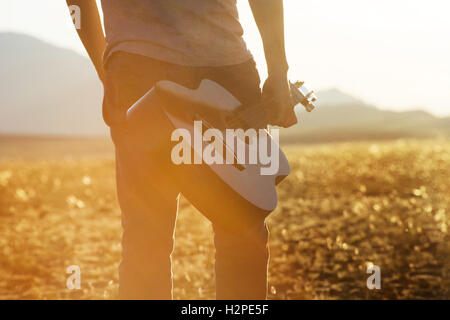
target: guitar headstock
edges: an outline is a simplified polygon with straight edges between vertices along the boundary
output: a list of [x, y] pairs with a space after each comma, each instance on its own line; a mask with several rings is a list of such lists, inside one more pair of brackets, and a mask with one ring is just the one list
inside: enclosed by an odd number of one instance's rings
[[316, 107], [315, 102], [317, 101], [317, 97], [314, 93], [314, 91], [310, 90], [304, 86], [304, 82], [300, 81], [298, 81], [294, 83], [290, 82], [290, 88], [294, 106], [300, 103], [304, 106], [307, 112], [310, 112]]

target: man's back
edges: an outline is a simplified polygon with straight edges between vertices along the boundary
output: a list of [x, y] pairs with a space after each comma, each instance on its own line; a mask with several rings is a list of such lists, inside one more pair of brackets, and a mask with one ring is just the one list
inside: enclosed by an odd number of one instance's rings
[[144, 55], [176, 64], [192, 66], [220, 66], [238, 64], [249, 60], [251, 56], [242, 37], [243, 31], [238, 19], [236, 0], [102, 0], [105, 21], [106, 37], [108, 45], [106, 52], [107, 56], [116, 51], [125, 51]]
[[[261, 93], [259, 76], [255, 64], [242, 39], [242, 29], [239, 23], [235, 0], [102, 0], [107, 40], [104, 35], [96, 1], [66, 0], [69, 7], [76, 4], [83, 13], [82, 27], [77, 31], [104, 85], [104, 98], [103, 109], [106, 122], [110, 125], [116, 151], [116, 170], [118, 197], [122, 212], [123, 229], [122, 242], [122, 259], [119, 270], [119, 285], [120, 297], [128, 299], [171, 299], [172, 295], [171, 253], [173, 249], [173, 230], [176, 222], [177, 198], [181, 187], [175, 179], [159, 179], [154, 177], [177, 175], [170, 162], [162, 168], [141, 148], [136, 148], [127, 126], [127, 109], [143, 96], [160, 80], [170, 80], [194, 89], [203, 78], [216, 81], [232, 93], [239, 101], [248, 106], [258, 104], [263, 98], [272, 101], [274, 106], [274, 125], [289, 125], [291, 115], [295, 118], [290, 97], [284, 41], [283, 0], [248, 0], [261, 35], [269, 74]], [[268, 232], [264, 222], [264, 216], [260, 215], [254, 225], [244, 232], [224, 232], [211, 212], [210, 218], [214, 228], [216, 297], [220, 299], [265, 299], [267, 286], [268, 246]], [[104, 59], [105, 51], [108, 58], [114, 51], [120, 51], [108, 60]], [[153, 142], [150, 136], [147, 143]]]

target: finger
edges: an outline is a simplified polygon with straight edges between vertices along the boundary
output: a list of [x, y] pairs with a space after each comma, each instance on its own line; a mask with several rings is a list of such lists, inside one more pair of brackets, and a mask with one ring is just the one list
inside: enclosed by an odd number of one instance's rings
[[283, 127], [287, 128], [294, 125], [298, 123], [298, 121], [295, 112], [292, 110], [289, 111], [287, 115], [283, 120]]

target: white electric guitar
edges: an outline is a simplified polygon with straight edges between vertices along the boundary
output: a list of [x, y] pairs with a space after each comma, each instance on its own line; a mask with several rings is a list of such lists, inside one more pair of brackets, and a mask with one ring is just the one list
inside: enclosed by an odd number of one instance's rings
[[[237, 219], [250, 221], [255, 215], [267, 215], [277, 207], [277, 196], [276, 185], [284, 179], [290, 172], [289, 164], [285, 155], [271, 136], [269, 131], [265, 130], [270, 122], [268, 118], [269, 108], [273, 108], [269, 101], [252, 106], [244, 106], [227, 90], [217, 83], [205, 78], [197, 89], [193, 90], [171, 81], [160, 81], [145, 95], [128, 110], [127, 117], [128, 126], [136, 129], [139, 133], [141, 144], [147, 139], [151, 143], [154, 153], [160, 146], [176, 144], [171, 139], [171, 132], [176, 129], [186, 129], [192, 137], [203, 134], [207, 129], [218, 129], [224, 138], [219, 143], [223, 145], [219, 156], [224, 158], [219, 163], [181, 164], [180, 181], [183, 195], [211, 220], [217, 220], [219, 214], [226, 224], [235, 223]], [[256, 161], [250, 162], [248, 158], [251, 151], [251, 143], [243, 137], [237, 135], [230, 141], [227, 137], [226, 129], [261, 129], [253, 142], [257, 146], [266, 146], [271, 159], [276, 159], [277, 163], [269, 164], [258, 156]], [[301, 103], [309, 113], [315, 106], [316, 96], [301, 83], [291, 84], [292, 108]], [[193, 157], [198, 156], [210, 142], [201, 141], [201, 145], [191, 144]], [[238, 161], [241, 157], [237, 154], [239, 142], [244, 147], [247, 163]], [[168, 149], [163, 147], [165, 155], [163, 159], [168, 160]], [[275, 170], [268, 170], [270, 165], [274, 166]], [[201, 121], [202, 127], [195, 125]], [[236, 161], [227, 162], [228, 158]]]

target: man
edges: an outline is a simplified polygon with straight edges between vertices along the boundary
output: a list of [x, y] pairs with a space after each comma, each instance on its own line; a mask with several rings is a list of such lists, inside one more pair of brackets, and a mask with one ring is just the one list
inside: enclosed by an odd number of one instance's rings
[[[202, 79], [207, 78], [217, 82], [226, 88], [244, 104], [252, 104], [264, 99], [275, 99], [272, 124], [283, 126], [292, 125], [295, 118], [290, 103], [290, 96], [287, 76], [288, 66], [285, 55], [283, 5], [282, 0], [249, 0], [257, 24], [263, 41], [269, 76], [261, 94], [259, 77], [252, 57], [242, 37], [243, 31], [238, 19], [236, 0], [102, 0], [106, 38], [104, 36], [96, 2], [92, 0], [67, 0], [68, 5], [78, 5], [81, 10], [81, 27], [78, 32], [104, 86], [103, 118], [110, 127], [116, 151], [118, 197], [122, 213], [123, 237], [122, 244], [123, 250], [119, 273], [119, 297], [125, 299], [172, 299], [171, 254], [173, 247], [173, 234], [176, 218], [179, 189], [162, 174], [170, 171], [170, 164], [162, 164], [145, 157], [130, 145], [130, 139], [124, 122], [127, 109], [159, 81], [163, 79], [174, 81], [191, 88], [196, 88]], [[263, 218], [246, 232], [231, 232], [223, 230], [212, 221], [216, 251], [216, 295], [218, 299], [266, 299], [268, 252], [268, 232]]]

